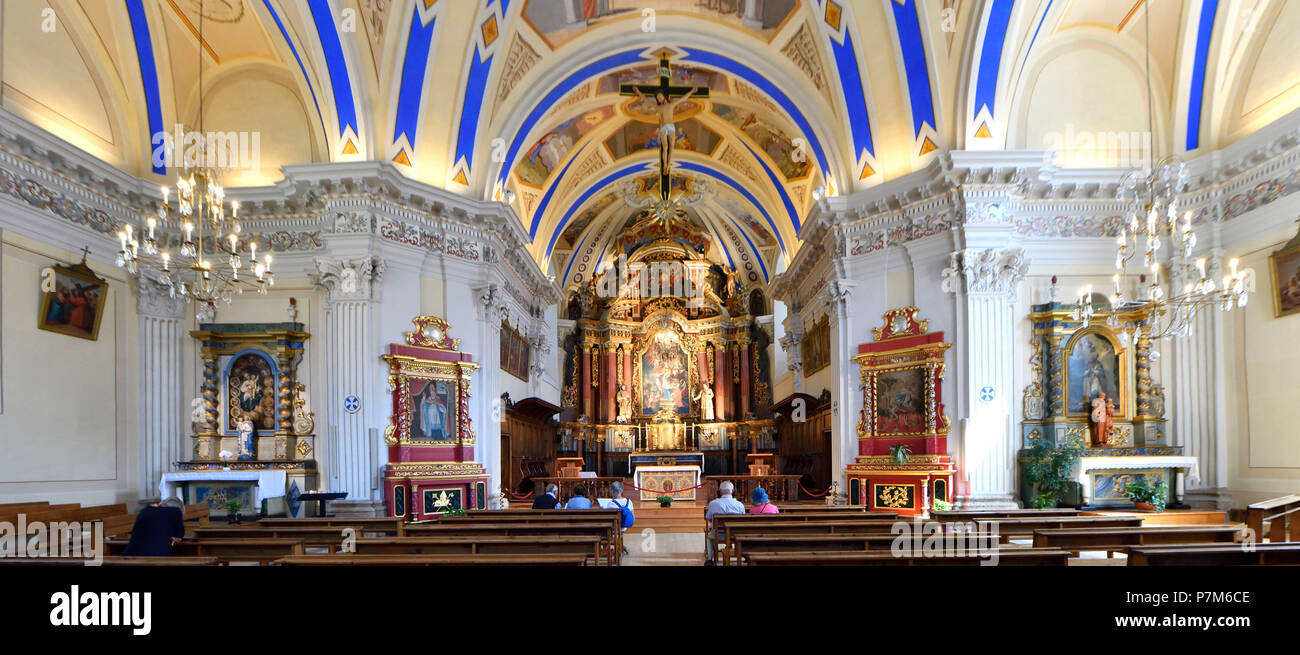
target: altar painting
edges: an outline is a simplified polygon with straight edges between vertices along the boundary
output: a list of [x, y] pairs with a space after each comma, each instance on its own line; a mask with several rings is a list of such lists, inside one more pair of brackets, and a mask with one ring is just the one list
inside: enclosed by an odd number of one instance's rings
[[877, 423], [875, 432], [882, 434], [914, 434], [924, 432], [926, 428], [925, 411], [925, 370], [919, 367], [880, 372], [876, 375]]
[[275, 402], [276, 386], [275, 373], [269, 359], [258, 353], [248, 352], [237, 356], [232, 360], [226, 376], [227, 398], [226, 429], [231, 432], [238, 431], [238, 421], [245, 416], [251, 420], [255, 429], [270, 430], [275, 428]]
[[439, 441], [455, 440], [456, 436], [455, 410], [456, 402], [454, 385], [446, 380], [410, 379], [411, 404], [409, 424], [411, 428], [410, 438], [414, 440]]
[[1066, 360], [1067, 376], [1067, 402], [1070, 413], [1088, 413], [1091, 409], [1091, 401], [1100, 393], [1104, 393], [1108, 399], [1114, 399], [1116, 407], [1121, 411], [1123, 407], [1119, 393], [1120, 359], [1115, 347], [1102, 333], [1086, 333], [1073, 341]]
[[689, 379], [689, 363], [688, 354], [675, 340], [655, 339], [642, 355], [641, 366], [641, 406], [643, 414], [653, 414], [665, 405], [678, 414], [690, 414]]

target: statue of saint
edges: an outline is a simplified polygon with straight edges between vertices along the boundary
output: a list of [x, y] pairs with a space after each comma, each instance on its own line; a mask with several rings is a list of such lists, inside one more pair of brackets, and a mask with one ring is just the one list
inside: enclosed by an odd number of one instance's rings
[[[667, 175], [672, 164], [672, 157], [676, 139], [677, 130], [674, 123], [675, 111], [694, 94], [697, 89], [693, 88], [677, 100], [670, 100], [661, 92], [656, 93], [655, 98], [659, 125], [657, 134], [659, 142], [660, 154], [660, 165], [662, 174]], [[645, 102], [646, 98], [639, 87], [634, 87], [638, 98]]]
[[238, 438], [239, 460], [250, 460], [254, 459], [252, 451], [252, 436], [254, 432], [253, 421], [247, 416], [241, 416], [238, 420], [236, 427], [239, 436]]
[[693, 399], [700, 403], [701, 421], [707, 422], [715, 420], [715, 415], [714, 400], [715, 394], [708, 384], [706, 383], [700, 385], [700, 390]]
[[617, 422], [622, 423], [628, 422], [630, 417], [630, 395], [627, 389], [627, 385], [620, 382], [616, 396], [617, 410]]
[[1092, 427], [1092, 447], [1100, 447], [1108, 445], [1110, 435], [1113, 430], [1113, 418], [1115, 411], [1113, 400], [1107, 400], [1105, 393], [1099, 393], [1091, 402], [1092, 411], [1090, 416]]

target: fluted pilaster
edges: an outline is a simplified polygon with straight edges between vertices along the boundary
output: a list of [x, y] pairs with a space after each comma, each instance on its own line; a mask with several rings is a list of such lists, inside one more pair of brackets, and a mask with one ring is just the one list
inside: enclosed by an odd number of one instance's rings
[[185, 301], [173, 297], [168, 287], [146, 279], [140, 279], [137, 284], [140, 346], [140, 386], [139, 421], [141, 433], [139, 494], [141, 498], [154, 498], [159, 495], [158, 484], [162, 474], [174, 469], [173, 462], [191, 458], [186, 448], [188, 408], [182, 393], [182, 351], [185, 335], [183, 322]]

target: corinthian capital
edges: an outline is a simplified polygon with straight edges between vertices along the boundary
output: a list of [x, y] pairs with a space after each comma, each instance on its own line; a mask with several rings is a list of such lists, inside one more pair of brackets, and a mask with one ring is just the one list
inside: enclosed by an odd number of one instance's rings
[[837, 319], [844, 319], [847, 315], [847, 306], [854, 283], [848, 280], [830, 280], [826, 284], [819, 297], [828, 315]]
[[383, 259], [371, 258], [337, 259], [317, 256], [314, 260], [316, 272], [310, 276], [312, 283], [326, 291], [328, 303], [347, 300], [375, 301], [379, 299], [379, 285], [387, 268]]
[[1024, 278], [1028, 270], [1028, 262], [1022, 249], [983, 249], [967, 249], [950, 254], [949, 265], [942, 273], [942, 289], [948, 293], [990, 294], [1004, 295], [1010, 302], [1015, 300], [1019, 284]]
[[499, 329], [503, 320], [508, 314], [508, 307], [505, 302], [505, 294], [498, 284], [489, 284], [484, 286], [471, 289], [475, 294], [476, 300], [475, 307], [478, 319], [486, 322], [489, 326]]

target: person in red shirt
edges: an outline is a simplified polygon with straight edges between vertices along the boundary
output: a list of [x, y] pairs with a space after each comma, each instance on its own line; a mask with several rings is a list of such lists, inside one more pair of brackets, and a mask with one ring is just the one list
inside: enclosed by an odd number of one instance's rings
[[775, 505], [770, 503], [768, 495], [763, 488], [759, 487], [754, 489], [752, 496], [752, 505], [749, 514], [779, 514], [779, 508]]

